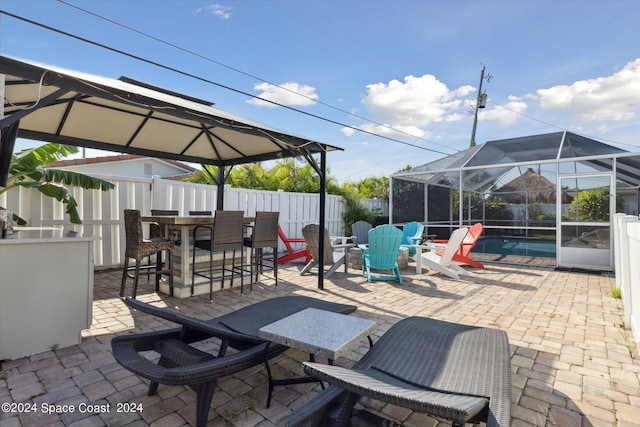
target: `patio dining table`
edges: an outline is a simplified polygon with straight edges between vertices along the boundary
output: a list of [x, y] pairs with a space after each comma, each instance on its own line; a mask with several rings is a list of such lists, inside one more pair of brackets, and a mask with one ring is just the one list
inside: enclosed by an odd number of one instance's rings
[[[194, 227], [204, 225], [208, 225], [213, 226], [215, 215], [195, 215], [191, 216], [171, 215], [148, 215], [140, 217], [143, 222], [155, 222], [164, 228], [164, 236], [172, 236], [176, 242], [176, 246], [174, 250], [174, 259], [176, 263], [174, 269], [179, 275], [174, 278], [174, 296], [182, 298], [191, 296], [191, 262], [190, 253], [193, 249], [193, 244], [191, 234]], [[255, 221], [255, 216], [245, 216], [242, 222], [247, 226]], [[164, 292], [162, 284], [159, 289]], [[159, 258], [157, 262], [162, 262]]]

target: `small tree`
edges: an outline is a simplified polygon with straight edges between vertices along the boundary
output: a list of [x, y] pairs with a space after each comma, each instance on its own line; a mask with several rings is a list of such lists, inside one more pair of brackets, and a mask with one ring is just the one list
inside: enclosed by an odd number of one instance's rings
[[[609, 189], [593, 189], [580, 191], [570, 204], [569, 211], [572, 220], [583, 221], [608, 222], [610, 217], [610, 210], [609, 206], [610, 198], [610, 193]], [[622, 211], [623, 200], [619, 195], [616, 199], [616, 207], [617, 211]]]

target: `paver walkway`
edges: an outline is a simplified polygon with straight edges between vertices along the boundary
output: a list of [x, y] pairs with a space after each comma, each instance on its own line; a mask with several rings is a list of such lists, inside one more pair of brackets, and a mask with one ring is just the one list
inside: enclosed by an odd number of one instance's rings
[[[506, 329], [512, 349], [512, 426], [640, 427], [640, 361], [629, 332], [622, 328], [622, 302], [609, 295], [615, 279], [609, 274], [564, 272], [535, 266], [488, 264], [485, 270], [473, 269], [474, 275], [455, 281], [441, 275], [416, 274], [412, 265], [402, 271], [404, 280], [402, 285], [395, 282], [368, 283], [356, 270], [346, 274], [342, 270], [326, 279], [324, 291], [318, 289], [316, 275], [300, 277], [301, 264], [291, 263], [280, 269], [279, 287], [273, 287], [273, 280], [266, 278], [254, 287], [254, 293], [241, 296], [237, 287], [216, 293], [213, 303], [209, 303], [208, 295], [179, 300], [152, 292], [153, 285], [141, 281], [139, 299], [207, 319], [261, 300], [295, 293], [359, 306], [354, 315], [377, 321], [374, 341], [403, 316], [424, 316], [478, 326]], [[110, 352], [110, 339], [116, 335], [165, 328], [171, 324], [141, 313], [132, 313], [118, 297], [120, 271], [95, 272], [93, 327], [85, 332], [82, 344], [2, 363], [0, 368], [0, 403], [14, 402], [22, 405], [22, 413], [0, 412], [0, 426], [179, 426], [195, 423], [195, 394], [189, 388], [160, 386], [158, 396], [146, 396], [147, 383], [116, 364]], [[266, 376], [262, 365], [219, 381], [209, 418], [209, 426], [281, 426], [289, 413], [321, 390], [316, 383], [275, 388], [274, 401], [268, 410], [266, 407]], [[449, 424], [399, 407], [368, 400], [361, 402], [369, 409], [408, 427], [429, 427]], [[282, 377], [301, 373], [301, 362], [307, 355], [291, 349], [278, 358], [273, 375]], [[368, 349], [365, 344], [347, 358], [335, 362], [348, 367]], [[118, 403], [121, 409], [131, 409], [131, 412], [117, 412]], [[135, 403], [137, 406], [122, 408], [122, 404]]]

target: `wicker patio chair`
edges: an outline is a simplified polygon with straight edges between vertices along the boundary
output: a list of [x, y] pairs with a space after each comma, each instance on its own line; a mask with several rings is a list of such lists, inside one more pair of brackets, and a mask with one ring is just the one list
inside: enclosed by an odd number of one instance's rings
[[[244, 237], [244, 246], [251, 249], [251, 266], [250, 271], [251, 275], [250, 286], [250, 292], [252, 292], [252, 285], [254, 282], [254, 271], [255, 273], [255, 282], [258, 281], [259, 274], [264, 271], [265, 266], [273, 271], [275, 282], [277, 288], [278, 258], [277, 260], [278, 246], [278, 228], [279, 212], [256, 212], [255, 223], [251, 226], [252, 230], [251, 237]], [[265, 257], [263, 248], [271, 248], [271, 256]]]
[[[196, 393], [196, 426], [205, 426], [218, 379], [263, 363], [267, 364], [268, 360], [283, 353], [288, 347], [274, 343], [270, 344], [266, 356], [267, 342], [258, 337], [259, 328], [307, 308], [314, 308], [346, 314], [356, 311], [357, 306], [340, 304], [302, 296], [288, 296], [261, 301], [217, 318], [203, 320], [128, 298], [124, 302], [132, 308], [176, 323], [179, 327], [151, 332], [118, 336], [111, 340], [112, 353], [118, 363], [128, 370], [150, 381], [148, 395], [156, 394], [159, 384], [190, 386]], [[213, 337], [219, 340], [219, 348], [216, 355], [201, 350], [191, 345], [199, 341], [208, 340]], [[161, 355], [156, 364], [147, 356], [151, 350]], [[226, 354], [230, 347], [238, 352]]]
[[[149, 235], [151, 238], [158, 237], [165, 237], [164, 229], [156, 222], [152, 222], [148, 224], [150, 228], [149, 231]], [[179, 210], [163, 210], [151, 209], [151, 216], [175, 216], [179, 215]]]
[[450, 420], [456, 425], [484, 421], [487, 427], [510, 426], [511, 384], [510, 349], [507, 335], [503, 330], [476, 327], [421, 317], [410, 317], [396, 322], [351, 369], [305, 362], [304, 372], [313, 377], [334, 384], [288, 415], [285, 426], [289, 427], [342, 426], [347, 425], [352, 417], [359, 418], [363, 416], [353, 409], [360, 396], [382, 401]]
[[[243, 290], [244, 276], [243, 235], [244, 231], [243, 225], [244, 211], [229, 211], [217, 210], [214, 215], [213, 226], [202, 225], [195, 227], [193, 231], [193, 243], [194, 247], [192, 261], [192, 281], [191, 290], [193, 296], [196, 275], [209, 278], [210, 287], [210, 301], [213, 301], [213, 283], [214, 271], [221, 271], [221, 288], [224, 289], [226, 273], [230, 273], [230, 283], [232, 287], [235, 276], [239, 275], [241, 282], [241, 294]], [[207, 270], [198, 270], [196, 258], [197, 250], [204, 250], [209, 252], [209, 262]], [[222, 253], [222, 261], [218, 268], [214, 268], [213, 253]], [[232, 252], [231, 267], [227, 267], [226, 252]], [[208, 237], [204, 238], [198, 232], [202, 229], [209, 229]], [[236, 251], [240, 251], [240, 266], [236, 267]]]
[[[143, 235], [141, 217], [139, 210], [135, 210], [125, 209], [124, 214], [125, 232], [126, 240], [123, 270], [120, 293], [120, 297], [124, 297], [127, 277], [132, 277], [134, 280], [132, 292], [132, 297], [136, 299], [140, 271], [146, 269], [155, 269], [154, 273], [156, 277], [156, 291], [159, 291], [159, 285], [161, 274], [167, 274], [168, 276], [170, 291], [170, 295], [173, 295], [173, 256], [172, 252], [175, 244], [173, 240], [170, 240], [159, 237], [144, 239]], [[156, 253], [157, 259], [156, 265], [142, 266], [140, 261]], [[168, 270], [162, 268], [161, 252], [167, 251], [167, 262], [169, 266]], [[135, 259], [135, 267], [129, 267], [129, 259]], [[133, 269], [133, 275], [129, 274]]]
[[[149, 238], [165, 238], [165, 229], [159, 223], [155, 222], [149, 222]], [[151, 216], [175, 216], [179, 215], [179, 210], [163, 210], [151, 209]], [[149, 255], [148, 260], [148, 264], [151, 265], [151, 258]], [[149, 278], [150, 274], [149, 268], [147, 271], [147, 278]], [[180, 242], [177, 242], [174, 235], [174, 240], [177, 246]]]

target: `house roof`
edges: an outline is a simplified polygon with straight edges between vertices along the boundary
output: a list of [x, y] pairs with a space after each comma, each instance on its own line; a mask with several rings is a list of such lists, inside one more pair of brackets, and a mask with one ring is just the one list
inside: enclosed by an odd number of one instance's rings
[[108, 163], [112, 162], [145, 159], [149, 159], [156, 160], [168, 163], [178, 168], [182, 169], [187, 173], [196, 172], [198, 169], [178, 161], [167, 159], [156, 159], [143, 156], [127, 154], [121, 154], [119, 155], [103, 156], [87, 158], [69, 159], [60, 160], [44, 166], [47, 168], [57, 168], [71, 166]]
[[[493, 194], [508, 202], [515, 203], [535, 202], [548, 203], [555, 203], [556, 197], [556, 185], [543, 176], [537, 173], [532, 168], [527, 168], [523, 173], [497, 189], [493, 190]], [[571, 203], [571, 197], [563, 193], [563, 203]]]

